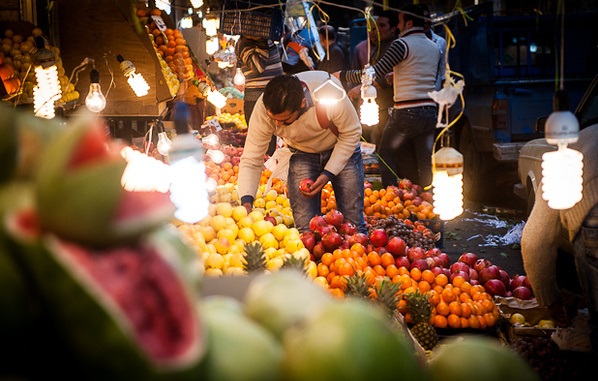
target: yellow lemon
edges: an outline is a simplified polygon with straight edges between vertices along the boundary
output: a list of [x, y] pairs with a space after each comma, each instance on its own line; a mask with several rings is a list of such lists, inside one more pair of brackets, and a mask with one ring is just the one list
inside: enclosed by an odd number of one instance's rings
[[274, 189], [270, 189], [266, 194], [265, 197], [266, 201], [275, 201], [278, 196], [278, 192]]
[[276, 248], [272, 247], [271, 247], [264, 250], [264, 255], [265, 253], [266, 258], [270, 259], [274, 258], [278, 256], [278, 251]]
[[229, 268], [232, 267], [243, 268], [244, 266], [244, 259], [243, 254], [239, 253], [234, 253], [229, 259]]
[[256, 221], [253, 225], [252, 228], [257, 237], [261, 237], [265, 234], [270, 233], [274, 227], [273, 223], [269, 221], [263, 220]]
[[272, 247], [278, 249], [279, 247], [279, 243], [275, 236], [271, 233], [267, 233], [260, 236], [259, 240], [263, 248], [268, 248]]
[[311, 261], [309, 261], [306, 271], [308, 278], [314, 280], [317, 276], [317, 266], [315, 262]]
[[263, 198], [256, 198], [254, 201], [253, 206], [256, 208], [265, 208], [266, 204], [266, 200]]
[[328, 283], [326, 278], [322, 276], [317, 276], [313, 281], [314, 283], [319, 285], [325, 289], [328, 289], [329, 287]]
[[244, 206], [240, 205], [238, 206], [236, 206], [232, 211], [232, 218], [237, 222], [239, 222], [241, 219], [242, 218], [247, 216], [248, 214], [247, 210]]
[[216, 233], [214, 228], [210, 225], [206, 226], [201, 226], [201, 224], [198, 228], [198, 232], [203, 236], [205, 242], [209, 242], [213, 240], [216, 236]]
[[219, 254], [217, 254], [211, 253], [207, 258], [205, 264], [206, 268], [215, 268], [220, 269], [224, 266], [225, 260], [223, 256]]
[[225, 238], [217, 238], [214, 243], [215, 249], [216, 247], [216, 252], [220, 254], [226, 254], [228, 251], [231, 245], [229, 240]]
[[253, 224], [255, 221], [251, 216], [247, 215], [248, 216], [243, 217], [237, 222], [237, 226], [240, 228], [251, 228]]
[[267, 269], [271, 271], [275, 271], [280, 269], [284, 263], [284, 261], [282, 257], [276, 257], [272, 259], [270, 259], [267, 263]]
[[287, 197], [283, 194], [279, 194], [276, 199], [276, 203], [279, 205], [284, 205], [284, 204], [287, 199]]
[[229, 267], [224, 273], [225, 276], [239, 276], [246, 275], [245, 270], [244, 272], [243, 268], [237, 267]]
[[287, 232], [288, 228], [286, 225], [282, 224], [278, 224], [272, 229], [271, 233], [275, 236], [278, 241], [282, 241], [284, 238]]
[[210, 226], [213, 227], [216, 232], [226, 227], [226, 220], [224, 216], [220, 215], [214, 215], [210, 220]]
[[216, 213], [225, 217], [231, 217], [233, 212], [233, 208], [231, 204], [227, 202], [220, 202], [217, 204], [217, 208]]
[[303, 242], [299, 239], [291, 239], [287, 240], [285, 236], [285, 238], [283, 241], [284, 246], [287, 252], [289, 253], [293, 253], [299, 250], [300, 249], [304, 248], [304, 246]]
[[227, 239], [229, 243], [233, 243], [237, 236], [237, 232], [233, 230], [226, 228], [223, 229], [219, 230], [217, 233], [217, 238], [223, 238]]
[[223, 273], [221, 269], [211, 268], [207, 268], [204, 273], [205, 276], [208, 277], [219, 277], [223, 276]]
[[255, 209], [247, 215], [250, 217], [255, 221], [263, 220], [264, 219], [264, 215], [262, 211], [260, 210], [255, 210]]
[[240, 229], [237, 236], [241, 239], [246, 243], [250, 243], [254, 241], [255, 239], [255, 234], [252, 228], [248, 227], [245, 227]]
[[277, 205], [276, 201], [272, 200], [268, 201], [266, 201], [265, 205], [265, 209], [268, 210], [276, 210]]

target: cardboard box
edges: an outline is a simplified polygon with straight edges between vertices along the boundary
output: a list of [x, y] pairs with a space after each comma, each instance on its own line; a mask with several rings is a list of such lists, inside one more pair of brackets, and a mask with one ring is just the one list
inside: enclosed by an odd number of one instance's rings
[[235, 113], [243, 114], [244, 112], [244, 101], [241, 99], [233, 98], [229, 98], [228, 97], [226, 106], [221, 109], [221, 112], [224, 113], [237, 114]]
[[[540, 307], [536, 300], [523, 300], [512, 297], [495, 297], [495, 301], [499, 309], [502, 323], [504, 339], [509, 342], [525, 336], [537, 336], [550, 337], [556, 330], [556, 328], [545, 328], [533, 327], [542, 320], [551, 318], [547, 308]], [[519, 313], [524, 316], [529, 326], [522, 326], [511, 324], [509, 320], [514, 313]]]

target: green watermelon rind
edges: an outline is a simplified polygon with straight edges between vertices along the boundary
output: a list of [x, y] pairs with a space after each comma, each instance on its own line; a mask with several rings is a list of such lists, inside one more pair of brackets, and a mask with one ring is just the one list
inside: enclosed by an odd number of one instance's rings
[[[103, 297], [97, 288], [89, 285], [81, 271], [73, 271], [73, 266], [56, 254], [61, 252], [59, 241], [55, 236], [47, 235], [38, 240], [20, 237], [13, 226], [9, 228], [11, 238], [21, 249], [20, 254], [37, 283], [45, 305], [49, 306], [51, 319], [55, 322], [59, 335], [67, 340], [68, 344], [78, 355], [82, 367], [86, 369], [98, 379], [127, 380], [199, 380], [200, 365], [206, 350], [204, 325], [198, 314], [196, 324], [199, 338], [189, 356], [176, 364], [163, 364], [159, 366], [152, 364], [141, 350], [136, 346], [131, 329], [127, 324], [120, 324], [112, 317], [120, 314], [115, 304]], [[190, 287], [183, 279], [183, 285], [191, 304], [195, 296]]]

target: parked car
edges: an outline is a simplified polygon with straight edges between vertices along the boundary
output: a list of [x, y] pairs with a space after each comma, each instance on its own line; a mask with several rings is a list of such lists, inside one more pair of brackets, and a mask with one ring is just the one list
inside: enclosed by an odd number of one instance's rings
[[[520, 183], [515, 185], [514, 190], [515, 194], [527, 200], [527, 210], [528, 216], [533, 207], [535, 199], [536, 193], [541, 191], [542, 170], [541, 166], [542, 160], [542, 156], [545, 152], [557, 150], [556, 146], [547, 144], [545, 137], [528, 141], [520, 150], [518, 161], [518, 171]], [[574, 113], [580, 124], [580, 130], [592, 125], [598, 124], [598, 74], [593, 80], [583, 96]], [[547, 116], [543, 116], [536, 121], [536, 132], [543, 133]]]

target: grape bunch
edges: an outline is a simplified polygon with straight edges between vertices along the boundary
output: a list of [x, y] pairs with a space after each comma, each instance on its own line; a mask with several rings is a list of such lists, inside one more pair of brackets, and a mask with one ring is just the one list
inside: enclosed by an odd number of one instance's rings
[[515, 350], [523, 359], [525, 359], [532, 368], [543, 381], [559, 380], [563, 371], [563, 363], [558, 345], [548, 337], [536, 336], [528, 336], [526, 337], [520, 337], [512, 341], [509, 345], [510, 348]]
[[395, 236], [402, 238], [409, 247], [421, 247], [425, 250], [427, 250], [435, 247], [435, 243], [437, 239], [435, 233], [419, 222], [404, 221], [392, 215], [386, 218], [380, 218], [372, 222], [369, 227], [369, 232], [375, 229], [384, 229], [390, 237]]

